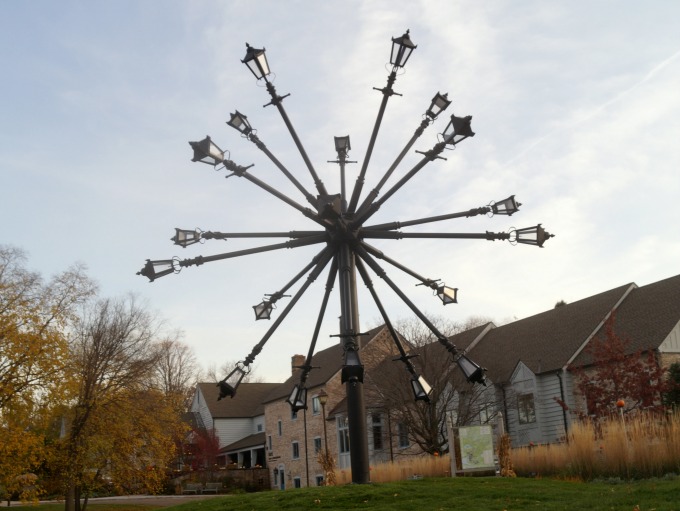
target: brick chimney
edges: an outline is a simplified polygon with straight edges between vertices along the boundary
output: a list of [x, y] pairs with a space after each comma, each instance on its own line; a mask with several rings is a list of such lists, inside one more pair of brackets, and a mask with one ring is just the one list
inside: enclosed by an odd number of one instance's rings
[[300, 369], [299, 365], [300, 366], [304, 365], [306, 359], [305, 355], [298, 354], [291, 356], [291, 371], [293, 376], [294, 376], [299, 373]]

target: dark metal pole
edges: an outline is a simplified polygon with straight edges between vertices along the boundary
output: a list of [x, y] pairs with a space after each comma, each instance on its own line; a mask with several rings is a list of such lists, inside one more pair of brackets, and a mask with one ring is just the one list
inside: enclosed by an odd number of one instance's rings
[[307, 419], [306, 406], [303, 410], [304, 432], [305, 454], [306, 481], [306, 486], [309, 487], [309, 467], [308, 444], [307, 423]]
[[[348, 423], [350, 442], [350, 453], [352, 476], [352, 482], [356, 484], [366, 484], [370, 482], [367, 432], [363, 387], [363, 382], [351, 377], [345, 384], [346, 388]], [[341, 338], [345, 355], [349, 351], [359, 351], [360, 347], [358, 342], [359, 322], [356, 280], [356, 270], [354, 257], [347, 242], [343, 242], [339, 251], [339, 286], [341, 306]]]

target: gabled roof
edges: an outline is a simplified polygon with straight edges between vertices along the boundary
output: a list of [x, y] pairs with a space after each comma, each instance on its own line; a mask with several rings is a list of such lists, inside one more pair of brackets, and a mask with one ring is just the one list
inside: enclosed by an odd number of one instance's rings
[[606, 317], [635, 285], [629, 284], [604, 292], [500, 327], [490, 330], [469, 352], [470, 358], [487, 369], [489, 378], [496, 383], [508, 382], [520, 359], [536, 374], [554, 371], [562, 368], [595, 331]]
[[220, 449], [219, 453], [228, 453], [233, 451], [237, 451], [249, 448], [256, 447], [261, 447], [265, 445], [266, 438], [264, 432], [252, 434], [239, 440]]
[[[632, 341], [628, 348], [629, 353], [658, 349], [680, 320], [680, 274], [651, 284], [633, 289], [617, 310], [614, 317], [614, 332], [623, 339]], [[583, 365], [591, 362], [591, 358], [586, 352], [582, 352], [574, 361], [574, 365]], [[603, 336], [603, 328], [597, 334]]]
[[[314, 368], [309, 372], [306, 384], [308, 389], [323, 385], [333, 377], [341, 369], [343, 362], [343, 347], [339, 341], [337, 344], [326, 349], [320, 351], [313, 355], [311, 365]], [[264, 403], [275, 401], [289, 396], [295, 384], [299, 383], [299, 374], [294, 374], [276, 388], [265, 398]], [[367, 336], [362, 337], [361, 344], [362, 347], [372, 341], [386, 326], [382, 325], [369, 331]]]
[[219, 393], [219, 389], [215, 383], [199, 383], [198, 387], [206, 402], [208, 408], [213, 419], [228, 418], [252, 418], [264, 414], [264, 410], [263, 401], [265, 397], [281, 384], [278, 383], [241, 383], [238, 387], [236, 394], [233, 398], [225, 398], [218, 401]]

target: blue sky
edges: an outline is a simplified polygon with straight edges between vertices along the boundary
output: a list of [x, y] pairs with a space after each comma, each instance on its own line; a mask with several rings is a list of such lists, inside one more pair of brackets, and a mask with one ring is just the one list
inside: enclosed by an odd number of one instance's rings
[[[499, 242], [455, 240], [408, 240], [375, 242], [383, 251], [419, 273], [459, 288], [459, 304], [444, 308], [411, 278], [385, 267], [422, 310], [459, 321], [476, 314], [503, 323], [630, 282], [642, 285], [678, 274], [680, 259], [680, 86], [680, 4], [674, 1], [512, 1], [230, 1], [3, 2], [0, 7], [1, 79], [0, 84], [0, 190], [1, 243], [21, 247], [29, 253], [29, 265], [47, 276], [83, 261], [106, 297], [136, 292], [193, 346], [203, 366], [244, 358], [272, 323], [253, 321], [251, 306], [280, 288], [311, 260], [318, 247], [282, 251], [188, 268], [151, 284], [136, 274], [146, 260], [214, 254], [269, 242], [217, 241], [182, 249], [169, 242], [175, 227], [223, 231], [282, 231], [315, 229], [312, 221], [244, 180], [192, 163], [188, 142], [209, 134], [241, 165], [255, 164], [250, 172], [304, 204], [305, 200], [258, 149], [224, 124], [235, 109], [249, 116], [261, 139], [309, 190], [314, 185], [275, 107], [261, 108], [270, 98], [241, 62], [246, 42], [266, 49], [279, 94], [288, 94], [284, 106], [327, 189], [339, 192], [338, 166], [326, 162], [335, 158], [332, 136], [351, 134], [353, 166], [348, 167], [347, 185], [354, 185], [382, 96], [372, 88], [385, 86], [391, 39], [409, 29], [417, 48], [394, 87], [401, 95], [390, 99], [363, 190], [370, 191], [413, 133], [435, 92], [447, 92], [453, 102], [447, 114], [472, 115], [475, 136], [427, 167], [387, 203], [374, 218], [380, 222], [406, 220], [470, 209], [515, 194], [524, 207], [514, 216], [449, 221], [420, 229], [457, 232], [501, 231], [541, 223], [556, 236], [541, 249]], [[286, 378], [291, 354], [307, 352], [326, 278], [320, 277], [268, 343], [255, 363], [257, 375], [268, 382]], [[322, 330], [319, 349], [336, 342], [338, 306], [334, 297]], [[410, 314], [376, 276], [375, 284], [394, 320]], [[360, 284], [362, 328], [376, 325], [380, 317]], [[420, 139], [413, 149], [429, 150], [447, 122], [441, 117]], [[394, 175], [398, 177], [421, 158], [412, 151]]]

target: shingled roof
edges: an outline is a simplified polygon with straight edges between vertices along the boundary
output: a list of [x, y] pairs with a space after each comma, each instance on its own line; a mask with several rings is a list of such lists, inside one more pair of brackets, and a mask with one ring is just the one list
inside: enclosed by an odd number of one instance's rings
[[490, 330], [469, 352], [470, 358], [487, 369], [489, 378], [495, 383], [508, 382], [520, 360], [536, 374], [557, 370], [563, 367], [582, 345], [596, 330], [609, 313], [636, 286], [631, 283], [518, 321]]
[[263, 402], [264, 398], [281, 384], [277, 383], [241, 383], [236, 394], [233, 398], [225, 398], [218, 401], [219, 393], [219, 389], [215, 383], [199, 383], [198, 387], [204, 397], [211, 415], [214, 419], [223, 418], [251, 418], [264, 414], [264, 409]]
[[[658, 349], [678, 323], [680, 318], [680, 275], [633, 289], [615, 313], [614, 320], [614, 331], [620, 338], [631, 341], [628, 347], [629, 353]], [[573, 361], [574, 365], [586, 365], [592, 361], [590, 356], [585, 350]], [[597, 335], [604, 335], [602, 328]]]

